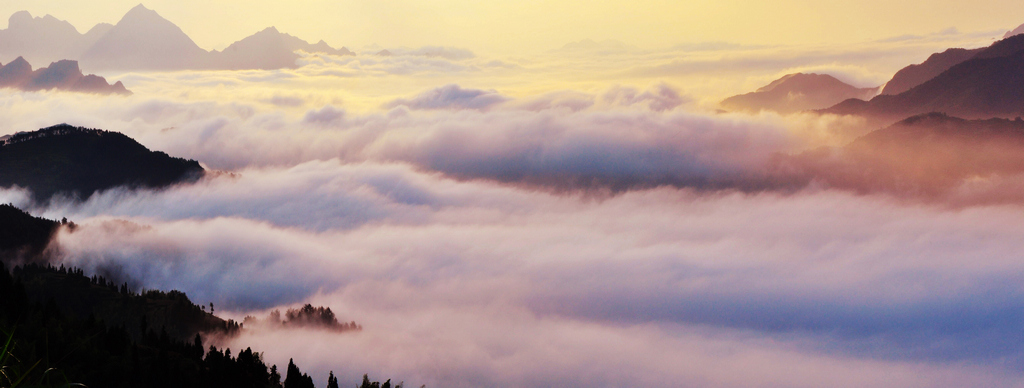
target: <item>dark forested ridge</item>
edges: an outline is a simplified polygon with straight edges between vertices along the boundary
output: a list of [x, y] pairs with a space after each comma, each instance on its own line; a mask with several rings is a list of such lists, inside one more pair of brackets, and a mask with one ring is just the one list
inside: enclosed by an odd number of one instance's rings
[[[233, 356], [231, 350], [205, 346], [211, 336], [232, 336], [244, 329], [242, 324], [219, 318], [192, 302], [185, 293], [178, 291], [132, 291], [129, 279], [110, 280], [98, 275], [89, 276], [83, 270], [47, 264], [57, 259], [46, 253], [53, 235], [63, 227], [73, 233], [77, 226], [68, 220], [56, 221], [35, 217], [11, 205], [0, 205], [0, 347], [9, 344], [0, 353], [0, 387], [18, 386], [19, 378], [21, 386], [63, 387], [70, 383], [83, 384], [88, 387], [232, 387], [313, 388], [312, 379], [291, 362], [286, 372], [266, 363], [261, 354], [247, 348]], [[287, 320], [322, 326], [334, 330], [350, 330], [360, 328], [355, 322], [339, 324], [329, 308], [308, 306], [287, 312]], [[389, 383], [370, 383], [364, 378], [365, 387], [390, 387]]]
[[30, 189], [36, 201], [45, 201], [58, 194], [84, 200], [97, 191], [122, 186], [133, 188], [160, 188], [181, 182], [193, 181], [204, 175], [204, 169], [195, 161], [171, 157], [162, 152], [151, 151], [127, 136], [114, 132], [77, 127], [61, 124], [32, 132], [16, 134], [0, 142], [0, 187], [17, 186]]
[[[91, 387], [235, 387], [314, 388], [313, 380], [291, 361], [283, 376], [276, 366], [268, 365], [260, 354], [247, 347], [233, 356], [231, 350], [204, 346], [204, 339], [211, 335], [230, 335], [242, 329], [239, 324], [220, 319], [192, 304], [184, 293], [153, 291], [137, 293], [97, 276], [88, 277], [79, 269], [36, 265], [17, 267], [11, 272], [0, 261], [0, 342], [10, 343], [0, 356], [5, 375], [0, 375], [0, 386], [12, 386], [14, 381], [23, 378], [22, 385], [52, 387], [76, 383]], [[390, 383], [369, 383], [364, 376], [363, 387], [389, 387]], [[191, 332], [191, 339], [182, 339], [188, 328], [203, 328], [208, 331]], [[338, 384], [332, 375], [328, 382]]]
[[53, 236], [61, 225], [60, 222], [34, 217], [20, 209], [9, 204], [0, 204], [0, 256], [9, 264], [33, 261], [41, 256]]

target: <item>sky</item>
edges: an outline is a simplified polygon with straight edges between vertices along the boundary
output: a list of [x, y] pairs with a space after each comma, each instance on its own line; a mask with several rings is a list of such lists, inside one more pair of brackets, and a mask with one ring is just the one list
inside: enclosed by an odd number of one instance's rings
[[[722, 112], [717, 102], [795, 72], [823, 72], [860, 87], [882, 86], [897, 70], [951, 47], [984, 47], [1024, 21], [1024, 11], [1014, 2], [903, 1], [760, 2], [404, 1], [199, 2], [190, 0], [145, 2], [207, 49], [218, 49], [271, 25], [307, 40], [350, 47], [357, 56], [302, 54], [294, 68], [270, 70], [105, 71], [100, 74], [133, 90], [131, 97], [0, 89], [0, 135], [65, 123], [122, 132], [151, 149], [199, 161], [210, 173], [198, 182], [157, 190], [108, 189], [82, 201], [34, 203], [22, 188], [0, 189], [0, 202], [16, 204], [39, 216], [71, 219], [80, 227], [57, 235], [62, 262], [113, 278], [124, 275], [137, 287], [184, 290], [197, 304], [215, 303], [217, 313], [236, 320], [312, 303], [364, 327], [361, 332], [255, 328], [216, 344], [237, 349], [251, 347], [280, 368], [291, 358], [321, 386], [331, 370], [347, 385], [364, 375], [431, 387], [551, 387], [570, 381], [584, 386], [781, 387], [1024, 387], [1024, 266], [1021, 261], [1022, 170], [950, 181], [922, 179], [920, 192], [885, 183], [890, 175], [830, 187], [858, 167], [838, 150], [879, 127], [855, 116]], [[116, 22], [136, 2], [0, 1], [0, 16], [22, 10], [68, 20], [82, 32], [97, 22]], [[818, 170], [827, 175], [808, 178], [778, 166], [784, 164]], [[372, 55], [386, 47], [394, 56]]]
[[[826, 1], [804, 0], [760, 1], [672, 1], [668, 0], [612, 1], [560, 1], [534, 0], [520, 1], [424, 0], [352, 1], [305, 0], [294, 2], [225, 0], [213, 2], [192, 0], [176, 1], [159, 0], [142, 3], [176, 23], [205, 49], [221, 49], [232, 42], [270, 26], [314, 42], [322, 38], [332, 45], [356, 48], [372, 45], [417, 47], [442, 43], [492, 55], [512, 56], [535, 54], [583, 39], [616, 40], [645, 49], [658, 49], [686, 43], [723, 42], [764, 45], [831, 44], [871, 41], [912, 34], [926, 34], [954, 28], [967, 32], [1011, 29], [1024, 21], [1024, 10], [1013, 0], [986, 1], [983, 5], [953, 0], [925, 1]], [[85, 2], [70, 0], [5, 0], [0, 3], [0, 15], [27, 9], [38, 17], [49, 13], [60, 19], [68, 20], [82, 32], [101, 22], [114, 23], [137, 2], [132, 0]]]

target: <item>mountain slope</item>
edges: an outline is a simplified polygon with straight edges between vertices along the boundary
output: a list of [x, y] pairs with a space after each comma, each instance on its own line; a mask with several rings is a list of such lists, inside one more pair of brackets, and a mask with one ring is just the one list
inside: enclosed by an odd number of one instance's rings
[[913, 64], [906, 67], [897, 72], [893, 77], [884, 87], [881, 94], [886, 95], [894, 95], [902, 93], [931, 79], [937, 76], [951, 67], [970, 59], [984, 49], [982, 48], [970, 50], [959, 48], [952, 48], [940, 53], [932, 54], [928, 59], [920, 64]]
[[31, 262], [37, 260], [48, 245], [52, 237], [57, 231], [61, 224], [55, 221], [34, 217], [20, 209], [8, 204], [0, 204], [0, 262], [13, 263]]
[[1024, 115], [1024, 64], [1024, 35], [1017, 35], [998, 42], [974, 55], [971, 59], [954, 66], [932, 79], [898, 95], [880, 95], [869, 101], [848, 100], [822, 111], [826, 113], [862, 115], [883, 122], [893, 122], [906, 117], [931, 112], [943, 112], [950, 115], [969, 118], [1014, 117]]
[[82, 35], [67, 21], [59, 20], [49, 15], [41, 17], [34, 17], [26, 11], [15, 12], [10, 18], [7, 29], [0, 31], [0, 62], [9, 62], [18, 57], [24, 57], [28, 60], [35, 63], [48, 63], [67, 58], [75, 53], [82, 44]]
[[279, 32], [276, 28], [270, 27], [230, 45], [221, 52], [214, 52], [212, 61], [218, 69], [269, 69], [292, 68], [297, 67], [296, 60], [301, 57], [295, 52], [299, 50], [311, 53], [322, 53], [334, 55], [355, 55], [347, 49], [334, 49], [321, 40], [316, 44], [311, 44], [301, 39], [288, 34]]
[[114, 70], [167, 70], [204, 68], [208, 66], [207, 52], [194, 43], [181, 29], [158, 14], [140, 4], [132, 9], [115, 25], [82, 54], [81, 60], [93, 69]]
[[83, 199], [87, 198], [97, 191], [122, 186], [133, 188], [160, 188], [181, 182], [193, 181], [203, 175], [204, 171], [198, 162], [171, 157], [161, 152], [153, 152], [121, 133], [74, 127], [63, 124], [28, 133], [19, 133], [6, 140], [0, 147], [0, 187], [18, 186], [30, 189], [36, 201], [45, 201], [59, 193]]
[[786, 113], [825, 108], [850, 98], [867, 99], [876, 95], [879, 88], [857, 88], [847, 84], [829, 75], [796, 73], [787, 75], [754, 92], [731, 97], [722, 101], [721, 106], [728, 110], [756, 112], [763, 110], [769, 110], [782, 113]]

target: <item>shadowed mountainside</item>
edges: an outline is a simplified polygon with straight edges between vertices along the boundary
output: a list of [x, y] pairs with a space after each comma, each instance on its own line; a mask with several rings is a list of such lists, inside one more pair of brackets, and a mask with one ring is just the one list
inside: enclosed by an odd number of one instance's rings
[[906, 117], [931, 112], [943, 112], [950, 115], [972, 119], [996, 117], [1011, 118], [1024, 114], [1024, 62], [1024, 35], [1017, 35], [998, 42], [974, 55], [971, 59], [953, 66], [934, 78], [898, 95], [880, 95], [868, 101], [850, 99], [822, 111], [826, 113], [862, 115], [880, 123], [891, 123]]
[[775, 111], [781, 113], [788, 113], [825, 108], [850, 98], [867, 99], [876, 96], [879, 88], [857, 88], [847, 84], [829, 75], [796, 73], [787, 75], [754, 92], [730, 97], [724, 100], [720, 104], [724, 109], [753, 112], [764, 110]]
[[31, 216], [26, 212], [10, 204], [0, 204], [0, 260], [9, 264], [33, 262], [39, 259], [48, 245], [51, 239], [61, 225], [59, 222]]
[[79, 60], [82, 67], [92, 71], [181, 70], [226, 69], [231, 70], [296, 68], [297, 51], [338, 55], [355, 55], [346, 48], [334, 49], [322, 40], [313, 44], [270, 27], [231, 45], [223, 51], [208, 51], [201, 48], [177, 26], [153, 11], [140, 4], [127, 12], [116, 25], [98, 24], [85, 34], [80, 34], [70, 23], [48, 16], [33, 18], [28, 12], [22, 11], [12, 15], [7, 29], [0, 31], [0, 61], [10, 61], [17, 57], [24, 57], [30, 61], [44, 63], [65, 59]]
[[920, 64], [912, 64], [898, 71], [889, 82], [886, 83], [881, 94], [886, 95], [894, 95], [902, 93], [931, 79], [937, 76], [951, 67], [970, 59], [984, 49], [981, 48], [969, 50], [960, 48], [952, 48], [940, 53], [931, 54], [928, 59]]
[[138, 293], [98, 276], [87, 277], [81, 269], [35, 265], [15, 266], [12, 271], [0, 260], [0, 333], [5, 344], [2, 382], [23, 381], [25, 386], [168, 387], [219, 387], [314, 388], [313, 380], [290, 361], [286, 374], [266, 363], [260, 353], [247, 348], [233, 356], [230, 350], [203, 346], [215, 337], [235, 335], [243, 329], [239, 323], [223, 320], [197, 306], [182, 292], [147, 291]]
[[62, 60], [52, 63], [48, 66], [33, 71], [30, 64], [22, 57], [18, 58], [4, 66], [0, 67], [0, 87], [11, 88], [28, 91], [49, 90], [53, 89], [66, 91], [101, 94], [113, 94], [128, 95], [133, 94], [119, 81], [112, 85], [107, 82], [105, 78], [91, 74], [85, 76], [79, 68], [77, 61], [67, 60]]
[[45, 201], [59, 193], [84, 200], [97, 191], [123, 186], [130, 188], [162, 188], [176, 183], [193, 181], [204, 175], [204, 169], [195, 161], [171, 157], [164, 153], [151, 151], [127, 136], [120, 133], [76, 127], [62, 124], [33, 132], [16, 134], [0, 142], [0, 187], [17, 186], [30, 189], [36, 201]]
[[[120, 284], [101, 275], [87, 276], [81, 269], [43, 264], [46, 260], [57, 260], [57, 256], [41, 255], [56, 232], [62, 227], [75, 234], [76, 224], [66, 221], [58, 222], [35, 217], [11, 205], [0, 205], [0, 340], [6, 343], [0, 357], [4, 371], [0, 378], [0, 386], [19, 386], [17, 380], [25, 386], [166, 387], [222, 387], [313, 388], [312, 379], [290, 362], [285, 375], [263, 361], [261, 354], [248, 348], [232, 356], [230, 350], [206, 349], [202, 343], [215, 337], [234, 336], [243, 330], [242, 324], [219, 318], [194, 303], [181, 291], [133, 291], [130, 287], [131, 279], [119, 279]], [[361, 328], [355, 322], [340, 325], [329, 308], [306, 306], [299, 310], [289, 310], [289, 319], [312, 320], [314, 324], [339, 332]], [[31, 262], [24, 264], [26, 254], [31, 255]], [[364, 387], [373, 387], [364, 377]]]

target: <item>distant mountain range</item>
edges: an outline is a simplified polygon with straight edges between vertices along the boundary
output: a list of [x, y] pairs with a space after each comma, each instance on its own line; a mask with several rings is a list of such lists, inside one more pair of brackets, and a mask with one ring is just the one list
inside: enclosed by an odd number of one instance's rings
[[164, 153], [151, 151], [127, 136], [119, 133], [78, 127], [63, 124], [30, 132], [0, 138], [0, 187], [16, 186], [29, 189], [36, 201], [43, 202], [60, 193], [72, 198], [88, 199], [94, 192], [121, 186], [131, 188], [160, 188], [181, 182], [195, 181], [205, 173], [204, 169], [195, 161], [171, 157]]
[[796, 73], [787, 75], [754, 92], [735, 96], [726, 99], [720, 104], [725, 110], [755, 112], [765, 110], [788, 113], [826, 108], [851, 98], [868, 99], [878, 94], [879, 88], [857, 88], [841, 81], [832, 76], [824, 74], [812, 74]]
[[71, 24], [48, 15], [34, 18], [26, 11], [20, 11], [11, 16], [8, 28], [0, 31], [0, 62], [12, 61], [19, 56], [36, 63], [49, 63], [65, 59], [78, 60], [82, 67], [91, 71], [183, 70], [220, 69], [231, 70], [296, 68], [297, 50], [335, 55], [355, 55], [346, 48], [335, 49], [322, 41], [313, 44], [270, 27], [233, 44], [221, 51], [208, 51], [201, 48], [176, 25], [140, 4], [128, 11], [116, 25], [102, 23], [97, 25], [84, 34], [79, 33]]
[[875, 88], [857, 88], [824, 74], [789, 74], [754, 92], [730, 97], [721, 102], [720, 106], [725, 110], [755, 112], [765, 110], [787, 113], [809, 110], [818, 110], [823, 113], [862, 115], [868, 118], [871, 123], [887, 125], [906, 117], [932, 112], [942, 112], [967, 118], [1014, 117], [1024, 114], [1024, 48], [1024, 24], [1006, 33], [1004, 38], [988, 47], [972, 49], [953, 48], [932, 55], [922, 63], [910, 65], [900, 70], [879, 91]]
[[950, 67], [933, 78], [896, 95], [880, 95], [868, 101], [853, 99], [845, 101], [822, 111], [826, 113], [859, 115], [883, 122], [893, 122], [910, 116], [931, 112], [943, 112], [951, 115], [970, 119], [999, 117], [1010, 118], [1024, 115], [1024, 45], [1024, 35], [1015, 35], [974, 53], [967, 59]]
[[0, 67], [0, 88], [11, 88], [28, 91], [49, 90], [53, 89], [67, 91], [103, 94], [115, 94], [128, 95], [132, 94], [119, 80], [111, 86], [105, 78], [91, 74], [85, 76], [79, 68], [77, 61], [63, 60], [52, 63], [48, 66], [33, 71], [31, 66], [23, 57], [19, 57], [13, 61]]

